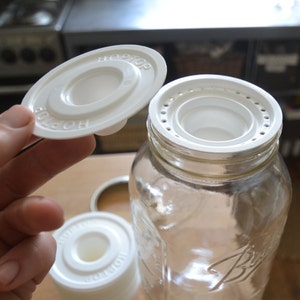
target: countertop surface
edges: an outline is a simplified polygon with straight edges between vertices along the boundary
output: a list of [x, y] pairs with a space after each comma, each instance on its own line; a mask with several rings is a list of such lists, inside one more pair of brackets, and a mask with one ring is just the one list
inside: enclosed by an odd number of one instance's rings
[[[74, 4], [63, 30], [64, 34], [86, 33], [126, 33], [129, 39], [131, 33], [146, 32], [144, 38], [150, 41], [166, 40], [173, 39], [172, 30], [177, 32], [184, 31], [188, 32], [193, 36], [205, 36], [209, 38], [218, 37], [227, 38], [231, 37], [242, 38], [254, 36], [273, 37], [277, 35], [298, 37], [300, 30], [300, 1], [296, 0], [266, 0], [262, 1], [258, 0], [247, 1], [233, 0], [200, 0], [196, 1], [192, 0], [102, 0], [89, 0], [83, 1], [75, 0]], [[231, 34], [224, 36], [225, 31]], [[286, 35], [281, 35], [283, 29]], [[166, 35], [166, 30], [171, 36]], [[187, 35], [180, 38], [188, 38]]]
[[[95, 155], [86, 159], [60, 174], [51, 180], [34, 193], [44, 195], [56, 199], [65, 211], [65, 220], [73, 216], [88, 211], [92, 195], [97, 188], [105, 182], [115, 177], [128, 175], [134, 156], [131, 152], [126, 154], [100, 155]], [[275, 261], [271, 273], [270, 280], [265, 293], [264, 300], [296, 300], [300, 299], [300, 265], [299, 254], [297, 259], [284, 259], [279, 255]], [[130, 214], [128, 197], [118, 196], [113, 197], [107, 196], [99, 206], [99, 209], [115, 213], [123, 217], [129, 221], [131, 220]], [[49, 275], [37, 288], [33, 296], [32, 300], [48, 300], [59, 299], [56, 289]], [[290, 219], [291, 223], [287, 227], [288, 239], [294, 241], [298, 239], [299, 224], [299, 220], [297, 212], [299, 213], [299, 205], [295, 199], [296, 206], [292, 206]], [[134, 300], [144, 300], [145, 297], [141, 288]], [[291, 251], [292, 244], [284, 251]], [[297, 249], [293, 249], [298, 255], [299, 249], [299, 244]], [[297, 183], [300, 177], [296, 177]], [[289, 255], [289, 253], [285, 253], [285, 257]], [[287, 240], [283, 238], [283, 243]]]

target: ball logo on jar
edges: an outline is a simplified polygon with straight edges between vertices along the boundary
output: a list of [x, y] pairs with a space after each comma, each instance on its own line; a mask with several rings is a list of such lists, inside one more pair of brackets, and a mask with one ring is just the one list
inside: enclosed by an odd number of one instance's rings
[[208, 272], [214, 275], [222, 273], [217, 270], [226, 268], [225, 274], [221, 275], [221, 279], [211, 288], [211, 291], [218, 290], [222, 284], [243, 281], [247, 279], [260, 265], [263, 261], [266, 255], [263, 253], [259, 253], [255, 251], [254, 246], [250, 245], [246, 245], [246, 246], [240, 249], [235, 253], [228, 257], [224, 258], [208, 267]]

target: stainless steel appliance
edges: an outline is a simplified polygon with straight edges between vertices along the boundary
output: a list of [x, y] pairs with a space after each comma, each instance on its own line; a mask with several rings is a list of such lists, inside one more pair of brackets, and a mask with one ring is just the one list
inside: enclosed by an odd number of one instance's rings
[[64, 50], [61, 39], [61, 30], [72, 5], [73, 0], [14, 0], [12, 1], [1, 1], [0, 8], [0, 110], [3, 111], [13, 104], [21, 102], [24, 95], [33, 83], [39, 78], [51, 69], [65, 60]]

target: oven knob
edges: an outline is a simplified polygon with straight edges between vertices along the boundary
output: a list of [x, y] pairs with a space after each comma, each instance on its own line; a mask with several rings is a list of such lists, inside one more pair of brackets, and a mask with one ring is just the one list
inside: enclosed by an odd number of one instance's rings
[[43, 61], [47, 62], [51, 62], [55, 61], [56, 57], [55, 51], [50, 48], [46, 47], [45, 47], [40, 50], [40, 56]]
[[2, 49], [1, 53], [1, 57], [4, 62], [9, 64], [13, 64], [16, 63], [17, 59], [17, 56], [13, 49], [7, 48], [3, 48], [5, 49]]
[[31, 63], [35, 62], [36, 58], [36, 54], [35, 53], [32, 49], [28, 48], [24, 48], [23, 50], [22, 48], [21, 55], [22, 59], [27, 63]]

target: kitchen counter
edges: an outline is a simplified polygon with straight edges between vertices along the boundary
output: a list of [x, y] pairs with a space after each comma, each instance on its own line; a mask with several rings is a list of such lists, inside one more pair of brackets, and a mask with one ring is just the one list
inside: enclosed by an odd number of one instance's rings
[[[126, 154], [102, 155], [97, 155], [91, 156], [55, 177], [36, 192], [35, 194], [47, 195], [57, 200], [63, 208], [65, 212], [65, 218], [67, 219], [75, 215], [88, 211], [90, 199], [97, 187], [113, 177], [128, 175], [134, 155], [130, 153]], [[286, 260], [278, 257], [274, 263], [269, 284], [266, 290], [264, 300], [295, 300], [300, 299], [300, 260]], [[59, 299], [57, 292], [49, 276], [48, 275], [41, 285], [39, 285], [33, 296], [32, 300], [48, 300]], [[128, 200], [112, 199], [111, 202], [107, 201], [101, 206], [105, 210], [119, 214], [130, 221], [129, 205]], [[134, 300], [144, 300], [145, 298], [141, 289]], [[295, 237], [297, 232], [290, 233]]]
[[131, 40], [138, 42], [142, 41], [150, 43], [157, 42], [174, 42], [183, 40], [216, 39], [285, 38], [298, 38], [300, 31], [300, 1], [296, 0], [292, 1], [258, 0], [247, 1], [233, 0], [201, 0], [197, 1], [191, 0], [181, 0], [177, 1], [167, 0], [88, 0], [84, 1], [76, 0], [63, 29], [64, 35], [82, 34], [82, 39], [89, 39], [93, 36], [98, 39], [103, 39], [107, 44]]

